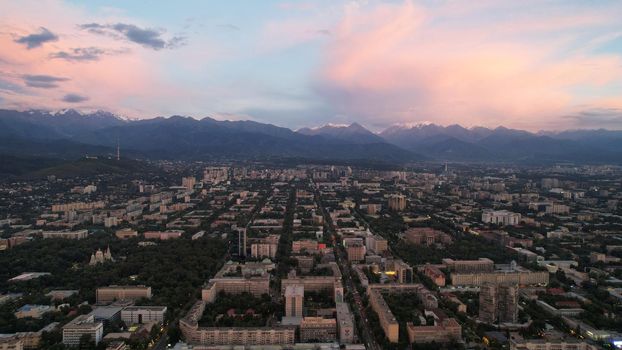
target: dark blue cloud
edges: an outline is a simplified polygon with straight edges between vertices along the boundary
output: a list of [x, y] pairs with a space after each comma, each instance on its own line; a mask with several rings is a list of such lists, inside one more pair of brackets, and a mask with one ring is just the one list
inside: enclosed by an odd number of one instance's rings
[[99, 60], [102, 56], [107, 55], [113, 55], [120, 54], [128, 52], [128, 49], [113, 50], [95, 47], [85, 47], [83, 48], [73, 48], [68, 50], [60, 51], [50, 54], [49, 58], [58, 59], [63, 59], [69, 61], [95, 61]]
[[185, 38], [180, 36], [175, 36], [169, 39], [163, 38], [164, 32], [165, 31], [148, 28], [141, 28], [135, 25], [122, 23], [110, 24], [89, 23], [80, 25], [79, 27], [92, 33], [102, 35], [106, 35], [118, 39], [124, 39], [155, 50], [166, 49], [170, 49], [178, 47], [185, 43]]
[[68, 78], [52, 76], [48, 75], [23, 75], [22, 77], [26, 85], [30, 87], [41, 88], [46, 88], [46, 89], [58, 87], [58, 83], [61, 82], [68, 81]]
[[43, 43], [58, 40], [58, 36], [53, 33], [46, 28], [40, 26], [39, 32], [24, 36], [18, 38], [14, 41], [21, 44], [25, 44], [28, 49], [36, 48], [42, 45]]
[[89, 98], [85, 96], [79, 95], [80, 94], [68, 93], [70, 94], [66, 94], [62, 99], [62, 101], [70, 103], [78, 103], [83, 102], [89, 100]]
[[241, 29], [238, 26], [230, 23], [225, 23], [227, 24], [221, 24], [217, 25], [217, 27], [223, 29], [233, 31], [238, 31]]
[[24, 91], [23, 87], [19, 85], [6, 80], [0, 79], [0, 91], [3, 91], [17, 93], [21, 93]]
[[618, 129], [622, 128], [622, 109], [614, 108], [592, 108], [594, 109], [585, 110], [573, 115], [564, 116], [567, 119], [572, 120], [575, 127], [584, 128], [605, 128]]

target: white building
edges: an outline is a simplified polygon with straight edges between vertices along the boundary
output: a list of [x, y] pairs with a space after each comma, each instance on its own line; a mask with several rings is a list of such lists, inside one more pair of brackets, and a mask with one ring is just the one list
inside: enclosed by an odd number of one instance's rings
[[124, 308], [121, 312], [121, 318], [123, 322], [127, 325], [148, 323], [153, 321], [157, 322], [162, 323], [164, 322], [165, 314], [167, 310], [167, 306], [131, 306]]
[[117, 217], [111, 216], [112, 217], [108, 217], [104, 218], [104, 226], [107, 228], [113, 227], [118, 225], [118, 221]]
[[500, 225], [506, 225], [510, 226], [519, 224], [521, 219], [521, 214], [512, 212], [505, 210], [499, 210], [497, 211], [489, 209], [484, 209], [482, 213], [482, 222]]
[[81, 337], [85, 335], [89, 335], [96, 345], [102, 340], [104, 327], [102, 322], [96, 322], [93, 313], [88, 315], [81, 315], [75, 318], [63, 327], [63, 344], [70, 346], [76, 346], [80, 344]]

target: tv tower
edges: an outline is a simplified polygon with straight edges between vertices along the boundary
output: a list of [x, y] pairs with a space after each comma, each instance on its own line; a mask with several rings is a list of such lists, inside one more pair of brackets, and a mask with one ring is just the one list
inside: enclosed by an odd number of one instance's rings
[[117, 136], [117, 147], [116, 158], [118, 162], [120, 159], [120, 148], [119, 139]]

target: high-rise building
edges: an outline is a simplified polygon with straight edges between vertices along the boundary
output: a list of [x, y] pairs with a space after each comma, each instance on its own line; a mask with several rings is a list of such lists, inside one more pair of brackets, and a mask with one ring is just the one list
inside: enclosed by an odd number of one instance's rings
[[286, 287], [285, 292], [285, 317], [302, 317], [303, 315], [304, 285], [291, 285]]
[[187, 177], [183, 177], [182, 180], [182, 187], [184, 187], [187, 189], [193, 189], [196, 183], [196, 179], [194, 176], [191, 176]]
[[482, 322], [491, 323], [495, 323], [497, 319], [497, 298], [496, 285], [488, 283], [480, 286], [479, 299], [479, 313], [478, 317]]
[[247, 237], [246, 228], [238, 228], [238, 255], [241, 256], [246, 256], [247, 254]]
[[499, 302], [498, 306], [499, 312], [499, 322], [504, 323], [516, 323], [518, 320], [518, 286], [514, 285], [500, 285], [498, 288], [498, 298]]
[[404, 211], [406, 207], [406, 198], [404, 195], [398, 194], [393, 194], [395, 195], [391, 195], [388, 199], [388, 206], [390, 210], [397, 211]]
[[518, 318], [518, 286], [514, 285], [497, 285], [490, 283], [486, 283], [480, 287], [479, 308], [479, 318], [482, 322], [491, 323], [516, 323]]

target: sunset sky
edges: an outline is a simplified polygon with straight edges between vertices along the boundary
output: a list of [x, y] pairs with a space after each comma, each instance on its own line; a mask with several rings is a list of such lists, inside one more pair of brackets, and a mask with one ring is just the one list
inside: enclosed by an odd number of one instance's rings
[[15, 109], [102, 109], [133, 118], [179, 115], [225, 119], [248, 119], [295, 128], [333, 123], [358, 122], [376, 131], [393, 124], [431, 122], [445, 125], [457, 123], [466, 126], [504, 126], [536, 131], [584, 128], [622, 129], [622, 1], [442, 1], [202, 1], [98, 1], [8, 0], [0, 2], [0, 107]]

